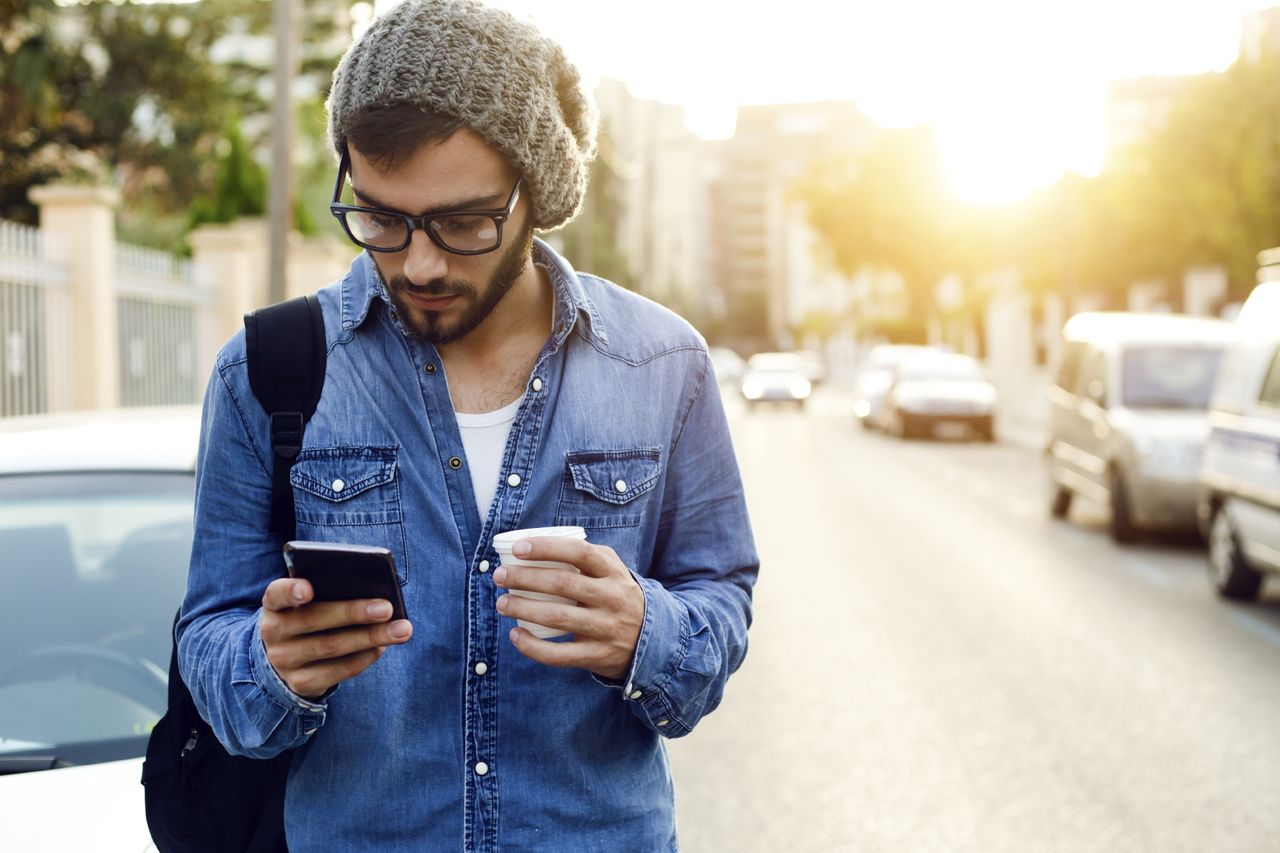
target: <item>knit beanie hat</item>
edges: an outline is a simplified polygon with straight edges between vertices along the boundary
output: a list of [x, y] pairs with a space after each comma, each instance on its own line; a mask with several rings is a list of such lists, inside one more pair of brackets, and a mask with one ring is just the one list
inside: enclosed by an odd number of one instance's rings
[[534, 226], [547, 231], [565, 224], [580, 211], [588, 182], [588, 164], [595, 154], [596, 113], [580, 84], [579, 75], [558, 45], [506, 12], [488, 8], [473, 0], [407, 0], [379, 18], [347, 52], [335, 71], [327, 104], [329, 141], [341, 155], [351, 118], [366, 109], [404, 103], [454, 117], [504, 155], [521, 174], [532, 208]]

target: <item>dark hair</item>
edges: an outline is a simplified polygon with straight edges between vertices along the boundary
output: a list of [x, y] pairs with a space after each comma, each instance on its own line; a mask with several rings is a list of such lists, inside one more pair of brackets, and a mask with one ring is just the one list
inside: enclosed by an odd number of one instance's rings
[[356, 149], [382, 172], [388, 172], [404, 162], [425, 142], [443, 142], [464, 125], [461, 120], [449, 114], [427, 111], [411, 103], [401, 102], [367, 109], [352, 116], [347, 123], [343, 142]]

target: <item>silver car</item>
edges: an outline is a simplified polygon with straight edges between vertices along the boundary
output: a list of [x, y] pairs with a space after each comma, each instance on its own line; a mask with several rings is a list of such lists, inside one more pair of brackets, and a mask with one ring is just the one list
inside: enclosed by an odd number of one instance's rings
[[935, 351], [925, 354], [917, 354], [900, 362], [896, 367], [879, 415], [880, 426], [887, 432], [905, 438], [930, 435], [948, 427], [977, 434], [984, 441], [995, 441], [996, 390], [986, 377], [981, 363], [967, 355]]
[[1266, 574], [1280, 574], [1280, 281], [1257, 286], [1236, 320], [1237, 335], [1224, 357], [1209, 414], [1210, 429], [1200, 475], [1199, 522], [1209, 545], [1209, 571], [1214, 587], [1225, 599], [1250, 600], [1257, 596]]
[[769, 402], [790, 403], [802, 409], [812, 390], [812, 382], [806, 377], [804, 360], [795, 352], [765, 352], [752, 355], [747, 362], [740, 386], [740, 392], [750, 407]]
[[[139, 780], [148, 734], [166, 708], [172, 620], [183, 595], [192, 538], [194, 475], [199, 426], [197, 406], [0, 419], [0, 802], [4, 803], [3, 847], [14, 850], [152, 850]], [[74, 804], [74, 819], [68, 819], [67, 804]]]
[[923, 354], [932, 354], [938, 351], [930, 347], [911, 344], [877, 344], [870, 349], [860, 363], [855, 382], [854, 412], [861, 426], [870, 429], [879, 424], [885, 396], [893, 380], [894, 371], [898, 365], [909, 358]]
[[1116, 542], [1132, 542], [1144, 529], [1195, 531], [1199, 467], [1208, 427], [1207, 408], [1223, 351], [1231, 335], [1231, 324], [1218, 320], [1177, 315], [1118, 312], [1088, 312], [1071, 317], [1064, 326], [1062, 359], [1049, 390], [1048, 451], [1051, 485], [1050, 509], [1053, 517], [1066, 518], [1076, 494], [1110, 508], [1110, 533]]

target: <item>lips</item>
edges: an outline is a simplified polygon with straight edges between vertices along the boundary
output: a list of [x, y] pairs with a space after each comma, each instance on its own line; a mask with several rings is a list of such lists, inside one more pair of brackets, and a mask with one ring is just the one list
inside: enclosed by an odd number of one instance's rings
[[411, 292], [406, 292], [406, 296], [411, 303], [416, 307], [422, 310], [429, 311], [442, 311], [449, 307], [458, 295], [452, 294], [440, 297], [427, 297], [418, 295]]

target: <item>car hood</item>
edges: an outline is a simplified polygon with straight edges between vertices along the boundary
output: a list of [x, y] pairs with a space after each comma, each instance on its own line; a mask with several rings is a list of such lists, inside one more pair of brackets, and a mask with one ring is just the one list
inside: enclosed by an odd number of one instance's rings
[[98, 853], [151, 853], [155, 851], [146, 822], [143, 787], [140, 782], [142, 759], [135, 759], [0, 776], [0, 802], [4, 803], [5, 818], [0, 821], [0, 834], [6, 850], [92, 850]]
[[987, 381], [948, 380], [904, 380], [899, 383], [894, 393], [899, 399], [924, 400], [993, 402], [995, 396], [994, 387]]
[[1209, 431], [1208, 414], [1205, 410], [1175, 410], [1171, 409], [1139, 410], [1124, 408], [1117, 408], [1111, 412], [1111, 422], [1117, 430], [1130, 436], [1173, 441], [1188, 444], [1204, 444]]

